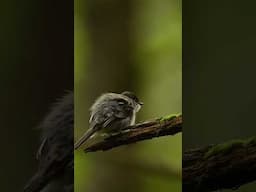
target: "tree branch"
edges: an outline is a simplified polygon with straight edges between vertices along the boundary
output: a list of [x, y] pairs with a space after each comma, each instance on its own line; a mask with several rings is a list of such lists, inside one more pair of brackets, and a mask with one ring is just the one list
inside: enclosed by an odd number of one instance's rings
[[[213, 145], [185, 151], [183, 157], [183, 171], [182, 175], [183, 181], [183, 191], [188, 192], [208, 192], [220, 189], [236, 189], [242, 185], [256, 180], [256, 138], [251, 138], [246, 140], [234, 140], [221, 144]], [[169, 135], [174, 135], [182, 131], [182, 115], [173, 115], [137, 124], [120, 131], [112, 134], [99, 141], [95, 142], [84, 149], [85, 152], [92, 152], [102, 150], [108, 150], [119, 146], [157, 137]]]
[[205, 147], [187, 151], [184, 153], [183, 160], [183, 190], [186, 192], [206, 192], [218, 190], [223, 189], [235, 189], [242, 185], [256, 180], [256, 138], [251, 138], [246, 140], [235, 140], [224, 143], [225, 144], [212, 145]]
[[169, 116], [164, 117], [157, 119], [137, 124], [124, 129], [120, 131], [107, 136], [102, 140], [91, 145], [86, 147], [84, 150], [86, 152], [92, 152], [102, 150], [108, 150], [118, 146], [125, 145], [148, 139], [153, 139], [151, 138], [169, 135], [174, 135], [182, 131], [182, 116], [180, 115], [171, 115]]

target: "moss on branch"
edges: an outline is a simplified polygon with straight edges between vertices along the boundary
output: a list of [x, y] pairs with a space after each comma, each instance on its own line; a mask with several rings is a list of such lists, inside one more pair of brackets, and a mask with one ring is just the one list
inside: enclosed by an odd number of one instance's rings
[[174, 135], [181, 132], [182, 130], [182, 115], [170, 115], [141, 123], [135, 124], [137, 125], [130, 126], [120, 131], [112, 133], [108, 135], [101, 140], [94, 143], [88, 146], [83, 149], [87, 152], [90, 152], [102, 150], [108, 150], [122, 145], [126, 145], [132, 143], [138, 142], [143, 140], [150, 139], [157, 137], [170, 135]]

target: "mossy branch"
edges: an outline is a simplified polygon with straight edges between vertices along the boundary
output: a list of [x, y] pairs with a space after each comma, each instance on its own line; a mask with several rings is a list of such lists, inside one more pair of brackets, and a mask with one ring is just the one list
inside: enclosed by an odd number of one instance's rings
[[[245, 140], [234, 140], [220, 144], [207, 146], [185, 151], [183, 157], [183, 167], [182, 171], [183, 185], [183, 191], [188, 192], [208, 192], [223, 189], [235, 189], [243, 185], [256, 180], [256, 137]], [[95, 142], [84, 148], [84, 152], [91, 152], [103, 150], [108, 150], [119, 146], [133, 143], [152, 138], [169, 135], [174, 135], [182, 131], [182, 115], [171, 115], [131, 126], [125, 129], [107, 136], [100, 140]]]
[[174, 135], [182, 131], [182, 116], [180, 115], [167, 115], [169, 116], [162, 117], [154, 120], [148, 121], [141, 123], [125, 128], [125, 129], [107, 136], [103, 139], [88, 146], [83, 150], [86, 152], [92, 152], [102, 150], [108, 150], [118, 146], [125, 145], [137, 142], [148, 139], [151, 139], [157, 137], [169, 135]]
[[256, 180], [256, 138], [251, 138], [246, 140], [234, 140], [221, 144], [216, 145], [212, 145], [205, 147], [187, 151], [184, 153], [183, 160], [183, 191], [188, 192], [206, 192], [218, 190], [223, 189], [236, 189], [242, 185]]

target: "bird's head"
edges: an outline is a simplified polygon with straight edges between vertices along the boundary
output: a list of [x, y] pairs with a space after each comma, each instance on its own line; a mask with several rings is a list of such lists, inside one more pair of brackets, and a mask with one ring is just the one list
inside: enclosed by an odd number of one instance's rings
[[140, 101], [136, 95], [132, 92], [128, 91], [125, 91], [121, 93], [123, 95], [127, 97], [132, 100], [135, 105], [135, 109], [137, 113], [138, 112], [143, 104], [144, 103]]

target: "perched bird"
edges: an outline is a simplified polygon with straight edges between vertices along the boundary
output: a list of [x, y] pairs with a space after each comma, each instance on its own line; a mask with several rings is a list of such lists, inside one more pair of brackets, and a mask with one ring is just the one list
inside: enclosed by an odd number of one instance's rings
[[55, 105], [50, 112], [38, 127], [42, 130], [41, 144], [38, 150], [37, 154], [38, 166], [38, 170], [32, 178], [28, 183], [24, 189], [24, 192], [73, 192], [74, 174], [73, 156], [74, 146], [73, 132], [74, 124], [74, 110], [73, 93], [71, 92], [65, 96], [57, 103]]
[[106, 93], [100, 96], [94, 103], [91, 107], [90, 110], [91, 115], [89, 121], [89, 129], [85, 133], [75, 144], [74, 148], [77, 149], [91, 137], [95, 133], [101, 131], [108, 133], [113, 131], [120, 130], [135, 123], [136, 114], [140, 109], [143, 103], [139, 101], [135, 94], [131, 92], [125, 91], [120, 94], [114, 93]]

